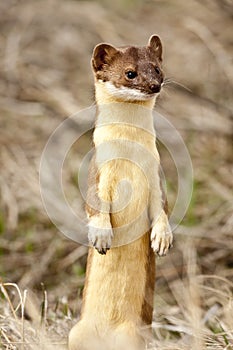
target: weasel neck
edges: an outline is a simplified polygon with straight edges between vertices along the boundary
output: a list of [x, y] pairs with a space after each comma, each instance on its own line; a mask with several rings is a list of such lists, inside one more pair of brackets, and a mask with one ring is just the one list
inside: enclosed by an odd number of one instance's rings
[[154, 136], [155, 136], [155, 132], [153, 122], [153, 116], [152, 109], [146, 107], [141, 105], [132, 103], [124, 102], [113, 102], [110, 103], [98, 105], [97, 112], [96, 128], [113, 125], [118, 126], [116, 125], [122, 126], [122, 125], [126, 126], [139, 128]]

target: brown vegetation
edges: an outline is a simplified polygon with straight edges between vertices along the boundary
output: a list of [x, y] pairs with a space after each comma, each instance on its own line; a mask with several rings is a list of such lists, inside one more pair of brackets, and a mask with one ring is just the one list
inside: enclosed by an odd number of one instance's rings
[[[168, 118], [182, 135], [191, 155], [194, 171], [194, 192], [187, 215], [176, 231], [176, 240], [173, 250], [166, 258], [158, 259], [154, 321], [153, 325], [155, 337], [150, 349], [233, 349], [233, 306], [232, 302], [233, 278], [233, 214], [232, 90], [233, 72], [231, 64], [232, 24], [232, 6], [229, 0], [192, 0], [188, 1], [130, 0], [112, 3], [106, 1], [10, 0], [0, 2], [1, 53], [0, 58], [0, 234], [0, 275], [2, 280], [0, 310], [0, 348], [5, 349], [65, 349], [68, 331], [75, 322], [78, 316], [84, 279], [86, 248], [64, 238], [51, 223], [43, 207], [40, 195], [38, 176], [39, 163], [42, 151], [51, 133], [69, 115], [91, 105], [93, 101], [93, 81], [89, 62], [94, 45], [103, 41], [118, 45], [133, 43], [143, 46], [153, 32], [159, 34], [165, 47], [164, 58], [165, 72], [172, 82], [164, 88], [157, 110]], [[77, 190], [76, 171], [78, 148], [72, 151], [66, 163], [65, 176], [67, 195], [74, 199]], [[176, 173], [167, 151], [161, 147], [162, 161], [168, 184], [168, 196], [172, 204], [176, 191]]]

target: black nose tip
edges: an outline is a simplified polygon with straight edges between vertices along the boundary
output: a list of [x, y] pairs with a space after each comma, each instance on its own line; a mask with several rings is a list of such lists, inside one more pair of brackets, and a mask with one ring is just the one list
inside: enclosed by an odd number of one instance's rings
[[156, 93], [160, 92], [161, 86], [160, 84], [151, 84], [150, 86], [150, 90], [154, 93]]

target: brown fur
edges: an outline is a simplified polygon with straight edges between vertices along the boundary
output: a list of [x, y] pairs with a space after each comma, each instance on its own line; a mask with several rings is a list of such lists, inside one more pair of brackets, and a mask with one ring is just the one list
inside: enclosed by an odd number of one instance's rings
[[144, 295], [145, 295], [144, 301], [142, 307], [141, 313], [141, 317], [143, 324], [147, 325], [151, 325], [153, 316], [154, 293], [155, 281], [155, 255], [153, 249], [151, 248], [150, 237], [150, 233], [148, 233], [146, 237], [147, 238], [148, 250], [148, 256], [146, 268], [146, 282]]
[[88, 176], [88, 188], [86, 202], [85, 208], [88, 215], [90, 217], [97, 214], [100, 210], [100, 200], [98, 196], [97, 189], [99, 181], [99, 175], [95, 160], [95, 156], [93, 156], [93, 157], [90, 164]]
[[[124, 48], [117, 49], [108, 44], [101, 44], [96, 47], [92, 61], [93, 69], [96, 75], [96, 79], [105, 82], [110, 81], [118, 88], [122, 86], [134, 89], [138, 89], [142, 92], [149, 94], [151, 93], [150, 85], [155, 82], [159, 84], [163, 82], [164, 75], [162, 69], [162, 48], [161, 43], [157, 38], [152, 39], [147, 47], [138, 48], [133, 46]], [[128, 79], [124, 72], [128, 71], [136, 71], [138, 76], [134, 79]], [[156, 72], [155, 67], [159, 68], [159, 73]]]
[[[145, 340], [149, 333], [144, 328], [152, 323], [155, 276], [155, 251], [160, 255], [166, 254], [172, 242], [172, 236], [164, 209], [166, 202], [163, 198], [159, 176], [159, 157], [156, 147], [156, 138], [153, 126], [152, 110], [158, 90], [154, 89], [155, 85], [160, 87], [163, 80], [163, 74], [161, 66], [162, 56], [162, 47], [160, 39], [152, 35], [147, 46], [142, 48], [132, 47], [116, 48], [108, 44], [101, 44], [96, 47], [93, 54], [92, 63], [96, 81], [96, 96], [98, 107], [98, 114], [94, 133], [95, 155], [91, 163], [89, 174], [89, 185], [86, 208], [89, 221], [89, 238], [96, 249], [90, 248], [88, 258], [81, 319], [72, 329], [69, 336], [69, 350], [116, 350], [120, 349], [135, 350], [145, 349]], [[122, 180], [130, 181], [132, 193], [128, 192], [127, 186], [123, 183], [122, 187], [118, 187]], [[136, 73], [132, 79], [126, 74], [129, 70]], [[122, 199], [124, 206], [119, 206], [118, 199]], [[134, 147], [129, 146], [135, 141]]]

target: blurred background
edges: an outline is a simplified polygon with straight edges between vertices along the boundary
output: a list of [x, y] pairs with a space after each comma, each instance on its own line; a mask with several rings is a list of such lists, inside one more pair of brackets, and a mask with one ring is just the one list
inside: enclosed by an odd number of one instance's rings
[[[233, 278], [233, 215], [232, 80], [233, 76], [232, 57], [233, 6], [231, 0], [145, 0], [96, 1], [60, 0], [9, 0], [0, 2], [0, 223], [0, 265], [1, 287], [0, 312], [0, 347], [6, 349], [65, 349], [68, 331], [79, 317], [81, 298], [84, 283], [87, 249], [65, 238], [51, 222], [42, 204], [39, 185], [39, 165], [42, 152], [49, 137], [58, 125], [70, 115], [92, 105], [94, 101], [93, 79], [90, 64], [93, 47], [102, 41], [117, 45], [145, 45], [150, 35], [156, 33], [161, 37], [164, 48], [164, 68], [166, 76], [170, 81], [161, 94], [156, 110], [167, 118], [181, 134], [190, 153], [194, 169], [193, 194], [187, 214], [175, 233], [176, 238], [173, 250], [166, 258], [157, 259], [157, 273], [153, 329], [155, 337], [149, 349], [233, 349], [233, 311], [232, 300]], [[76, 199], [77, 185], [77, 158], [91, 143], [91, 135], [87, 136], [78, 147], [73, 147], [66, 162], [64, 179], [68, 196]], [[173, 203], [177, 188], [176, 171], [167, 151], [162, 145], [160, 151], [167, 184], [169, 202]]]

